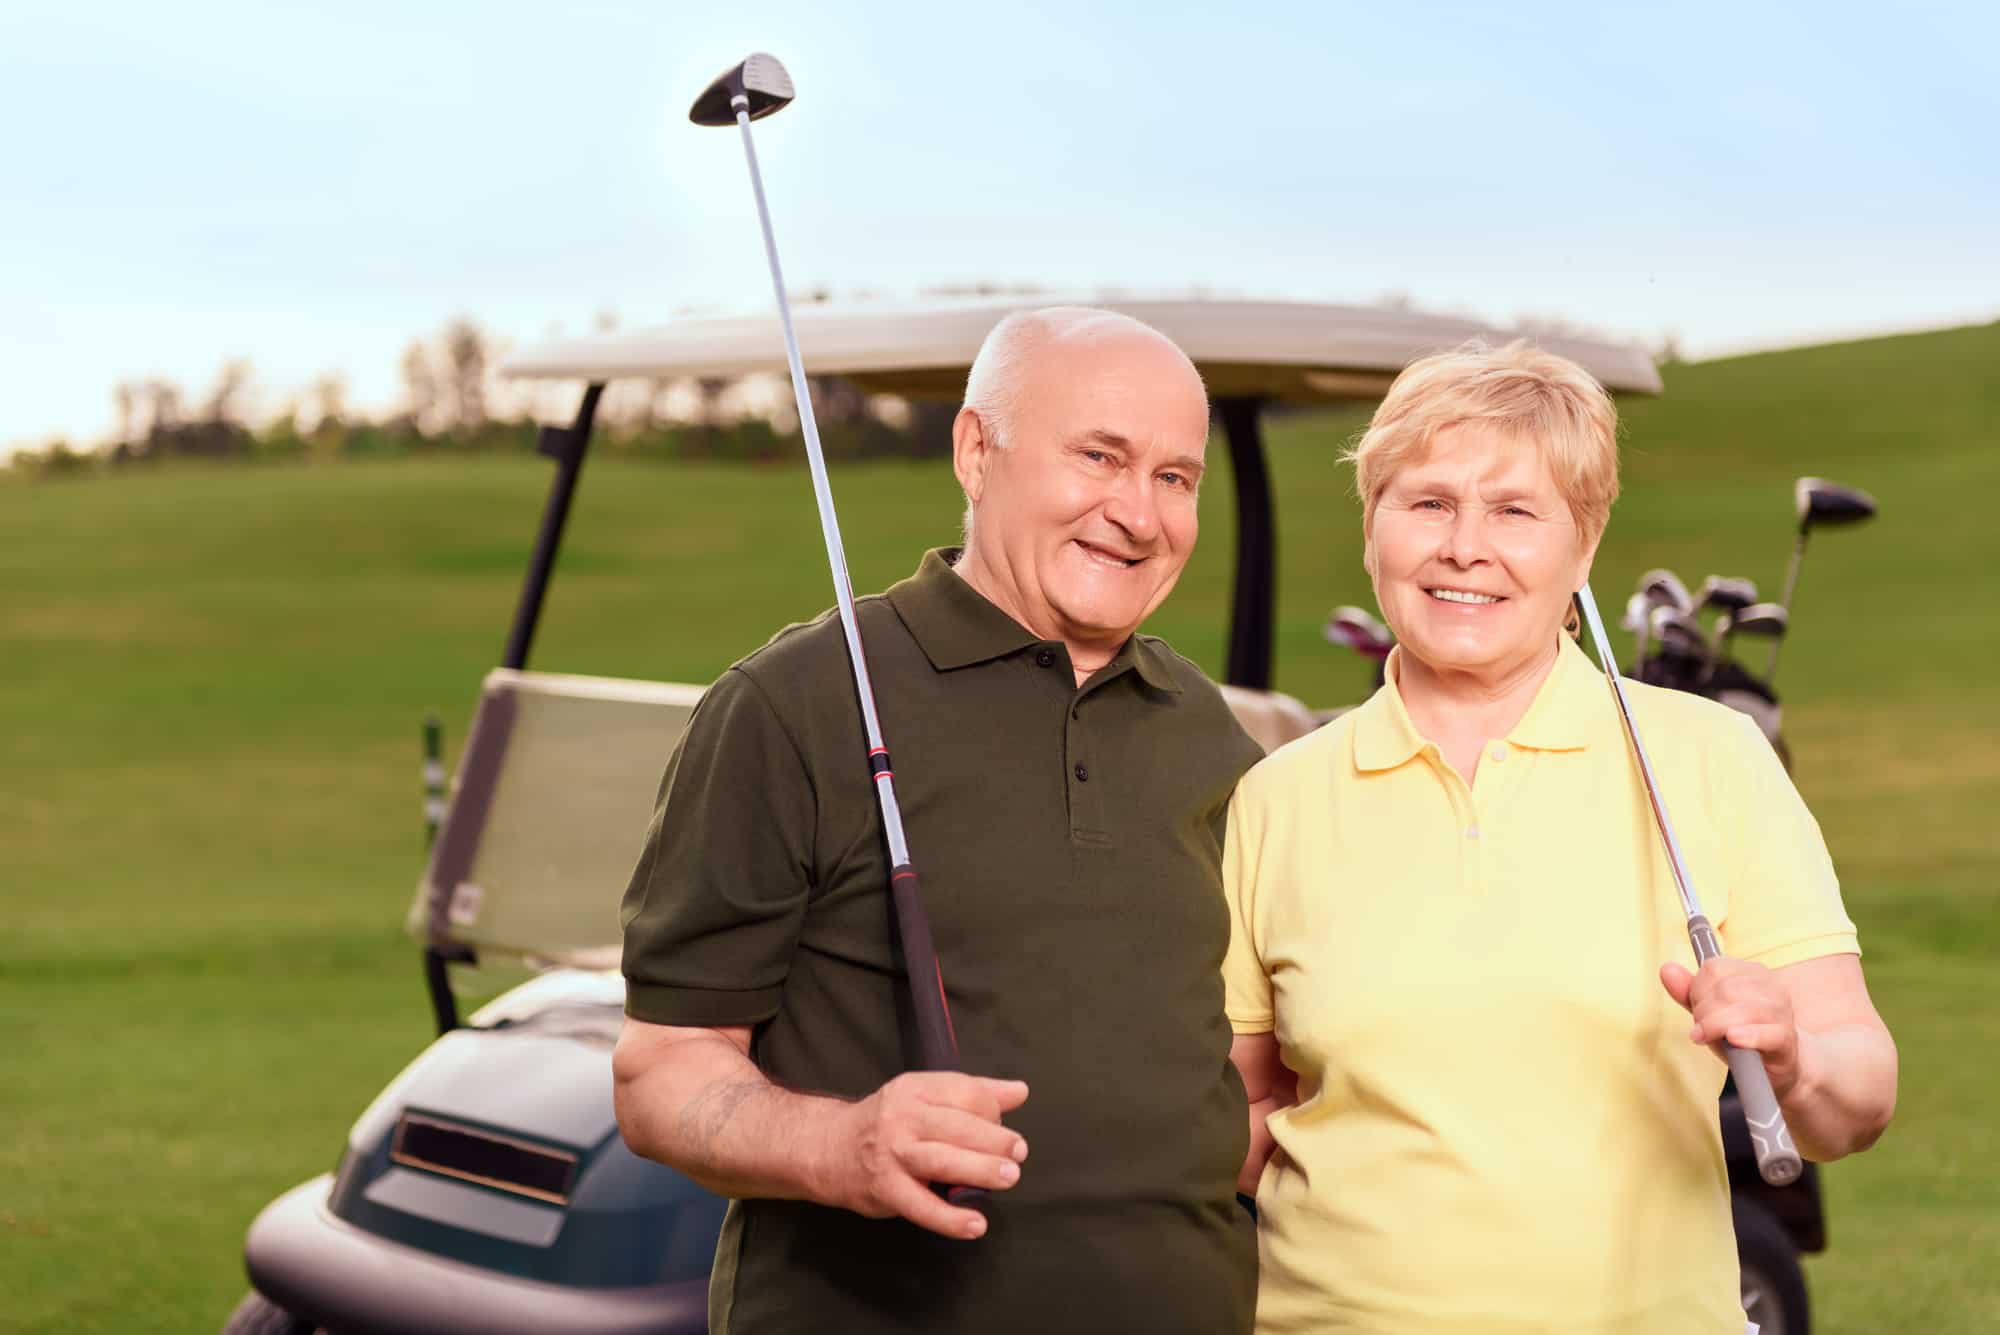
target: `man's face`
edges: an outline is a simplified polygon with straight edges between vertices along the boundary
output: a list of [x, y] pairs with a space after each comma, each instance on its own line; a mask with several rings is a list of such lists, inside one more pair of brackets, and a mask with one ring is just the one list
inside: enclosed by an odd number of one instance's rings
[[1428, 457], [1399, 469], [1384, 488], [1371, 517], [1365, 561], [1384, 615], [1407, 653], [1431, 669], [1504, 682], [1548, 652], [1567, 614], [1571, 595], [1587, 575], [1594, 550], [1586, 549], [1573, 517], [1539, 450], [1530, 442], [1514, 440], [1481, 423], [1469, 423], [1439, 431]]
[[1124, 331], [1095, 337], [1055, 336], [1038, 348], [1024, 378], [1008, 440], [999, 448], [961, 417], [956, 464], [974, 513], [972, 545], [980, 564], [999, 579], [1002, 607], [1032, 629], [1075, 645], [1116, 645], [1130, 635], [1171, 591], [1195, 544], [1198, 527], [1196, 500], [1208, 430], [1207, 403], [1197, 377], [1173, 348], [1155, 337]]

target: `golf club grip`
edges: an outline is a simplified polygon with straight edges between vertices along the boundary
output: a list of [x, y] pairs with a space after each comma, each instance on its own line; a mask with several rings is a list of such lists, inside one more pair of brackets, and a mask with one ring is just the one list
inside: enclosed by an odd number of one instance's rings
[[936, 955], [919, 877], [913, 868], [906, 863], [891, 870], [892, 899], [909, 982], [918, 1042], [918, 1069], [952, 1071], [959, 1070], [958, 1052], [945, 998], [941, 969]]
[[1760, 1053], [1725, 1044], [1725, 1054], [1743, 1110], [1761, 1178], [1772, 1186], [1787, 1186], [1802, 1174], [1802, 1162], [1779, 1107]]
[[[908, 975], [917, 1030], [920, 1069], [956, 1072], [960, 1065], [941, 975], [922, 898], [921, 882], [914, 869], [906, 864], [891, 870], [892, 896]], [[985, 1213], [990, 1197], [985, 1189], [937, 1182], [932, 1188], [951, 1204]]]
[[[1801, 1176], [1803, 1165], [1777, 1101], [1760, 1053], [1723, 1043], [1724, 1052], [1745, 1118], [1761, 1178], [1772, 1186], [1787, 1186]], [[1710, 921], [1702, 914], [1688, 919], [1689, 936], [1698, 966], [1722, 955], [1720, 944]]]

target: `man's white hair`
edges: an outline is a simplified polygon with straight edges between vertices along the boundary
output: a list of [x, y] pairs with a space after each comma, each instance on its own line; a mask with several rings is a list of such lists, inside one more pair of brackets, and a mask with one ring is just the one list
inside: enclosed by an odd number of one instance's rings
[[1008, 314], [988, 333], [970, 368], [962, 407], [976, 411], [984, 429], [996, 445], [1003, 448], [1011, 443], [1027, 368], [1040, 344], [1052, 338], [1078, 331], [1151, 335], [1172, 346], [1171, 340], [1143, 322], [1121, 313], [1084, 306], [1054, 306]]
[[[1042, 344], [1051, 339], [1076, 332], [1151, 336], [1178, 352], [1178, 347], [1158, 330], [1130, 316], [1098, 308], [1078, 306], [1053, 306], [1011, 313], [999, 321], [984, 339], [969, 371], [962, 409], [974, 410], [988, 439], [998, 448], [1007, 448], [1012, 442], [1030, 362]], [[962, 521], [962, 548], [971, 549], [974, 520], [973, 508], [969, 497]], [[1199, 373], [1183, 353], [1189, 369], [1199, 382]]]

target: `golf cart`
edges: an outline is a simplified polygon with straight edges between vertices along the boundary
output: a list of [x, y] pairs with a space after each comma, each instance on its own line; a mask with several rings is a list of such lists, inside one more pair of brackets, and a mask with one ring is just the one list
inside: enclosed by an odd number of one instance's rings
[[[572, 424], [543, 429], [539, 449], [557, 465], [500, 668], [488, 674], [410, 916], [439, 1036], [357, 1119], [334, 1169], [277, 1198], [251, 1225], [244, 1255], [253, 1288], [224, 1328], [235, 1335], [539, 1332], [702, 1332], [707, 1276], [724, 1204], [668, 1168], [635, 1157], [622, 1145], [611, 1107], [610, 1051], [622, 1018], [618, 902], [646, 829], [664, 761], [701, 691], [698, 686], [546, 674], [526, 665], [605, 383], [615, 378], [729, 377], [778, 371], [784, 354], [776, 319], [688, 320], [664, 330], [573, 339], [522, 352], [502, 366], [509, 376], [583, 384]], [[1504, 340], [1507, 332], [1412, 312], [1291, 303], [1184, 301], [1110, 303], [1170, 335], [1195, 360], [1210, 390], [1236, 478], [1236, 563], [1223, 688], [1248, 729], [1269, 748], [1311, 730], [1323, 717], [1272, 688], [1275, 532], [1259, 418], [1264, 406], [1372, 402], [1412, 358], [1477, 336]], [[872, 391], [956, 401], [979, 341], [1002, 315], [1032, 303], [1018, 298], [800, 310], [795, 327], [807, 367]], [[1747, 1279], [1763, 1287], [1765, 1334], [1807, 1329], [1796, 1252], [1823, 1245], [1816, 1177], [1776, 1190], [1758, 1181], [1742, 1116], [1721, 1110]], [[1582, 339], [1547, 339], [1617, 392], [1657, 393], [1661, 382], [1641, 351]], [[450, 970], [499, 961], [528, 962], [539, 974], [461, 1018]]]

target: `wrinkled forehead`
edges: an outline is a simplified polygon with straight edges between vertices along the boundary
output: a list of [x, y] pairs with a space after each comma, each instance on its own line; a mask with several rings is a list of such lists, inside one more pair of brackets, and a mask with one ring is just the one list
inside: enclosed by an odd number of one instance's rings
[[1475, 420], [1447, 424], [1432, 435], [1428, 444], [1413, 449], [1384, 480], [1383, 495], [1417, 486], [1486, 490], [1501, 488], [1560, 496], [1560, 487], [1553, 470], [1549, 448], [1537, 435], [1498, 423]]
[[1101, 429], [1135, 440], [1170, 439], [1176, 448], [1200, 449], [1208, 433], [1208, 401], [1198, 373], [1178, 348], [1157, 333], [1124, 325], [1092, 323], [1054, 335], [1038, 346], [1025, 378], [1022, 415], [1033, 419], [1037, 429], [1064, 435]]

